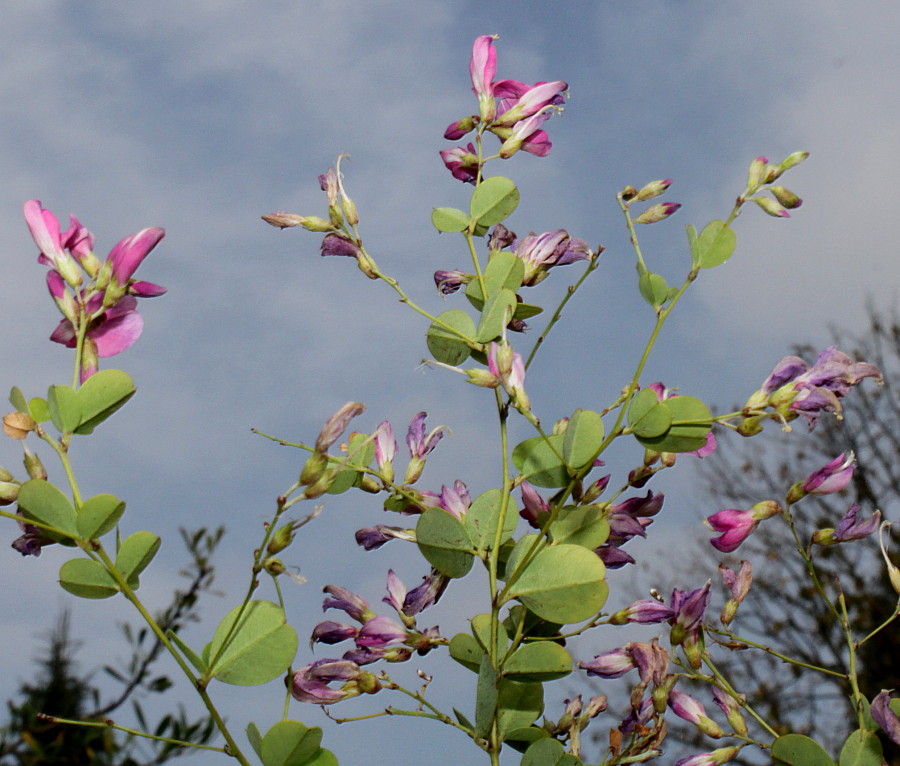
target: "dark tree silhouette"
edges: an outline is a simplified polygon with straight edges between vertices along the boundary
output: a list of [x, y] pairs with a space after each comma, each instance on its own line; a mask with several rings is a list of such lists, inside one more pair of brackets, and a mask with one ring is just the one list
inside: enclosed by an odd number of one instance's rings
[[[895, 314], [886, 315], [869, 306], [870, 327], [863, 337], [832, 330], [835, 345], [853, 357], [880, 366], [886, 380], [883, 386], [859, 386], [844, 401], [843, 419], [823, 416], [813, 432], [758, 436], [751, 440], [720, 439], [720, 449], [701, 465], [701, 473], [716, 508], [747, 508], [763, 499], [782, 501], [787, 488], [843, 453], [855, 452], [858, 464], [851, 485], [840, 494], [805, 498], [793, 508], [802, 539], [808, 540], [814, 530], [835, 527], [852, 502], [861, 505], [861, 518], [868, 518], [879, 508], [885, 519], [897, 520], [900, 507], [900, 325]], [[786, 524], [778, 518], [766, 521], [725, 561], [736, 567], [743, 558], [754, 564], [754, 582], [734, 625], [735, 631], [805, 663], [842, 672], [847, 668], [848, 652], [842, 630], [817, 596]], [[717, 652], [720, 666], [753, 706], [778, 730], [808, 734], [836, 753], [847, 733], [855, 727], [856, 714], [849, 701], [849, 684], [845, 678], [804, 670], [756, 650]], [[866, 636], [893, 614], [899, 596], [891, 587], [875, 536], [862, 541], [815, 548], [815, 561], [821, 581], [834, 597], [842, 590], [857, 639]], [[894, 623], [860, 646], [857, 656], [860, 690], [869, 700], [882, 689], [900, 688], [900, 623]], [[721, 556], [705, 542], [702, 568], [706, 574]], [[900, 749], [884, 740], [887, 763], [900, 765]], [[814, 359], [818, 349], [801, 345], [793, 352], [805, 359]], [[796, 431], [806, 431], [801, 419], [792, 424]], [[765, 453], [757, 444], [758, 439], [767, 440]], [[891, 546], [896, 552], [896, 532]]]
[[[183, 707], [150, 725], [138, 698], [149, 693], [163, 693], [173, 684], [167, 677], [153, 673], [155, 662], [160, 656], [162, 645], [146, 627], [135, 629], [128, 623], [119, 625], [131, 650], [126, 669], [104, 666], [102, 670], [122, 685], [117, 693], [107, 700], [91, 680], [93, 673], [79, 674], [75, 660], [78, 644], [70, 635], [68, 613], [63, 613], [47, 638], [47, 652], [35, 659], [38, 669], [33, 681], [20, 684], [18, 701], [7, 701], [9, 717], [0, 737], [0, 766], [34, 766], [49, 764], [88, 766], [148, 766], [162, 763], [175, 756], [194, 751], [163, 742], [123, 736], [109, 728], [61, 724], [48, 720], [46, 716], [84, 721], [105, 721], [129, 701], [141, 728], [158, 736], [201, 744], [208, 742], [214, 732], [214, 723], [207, 715], [191, 721]], [[181, 573], [190, 582], [185, 590], [176, 590], [168, 607], [155, 617], [163, 631], [180, 629], [187, 623], [198, 619], [197, 601], [200, 595], [211, 591], [214, 575], [211, 557], [225, 529], [221, 527], [212, 532], [205, 529], [180, 532], [192, 560]]]

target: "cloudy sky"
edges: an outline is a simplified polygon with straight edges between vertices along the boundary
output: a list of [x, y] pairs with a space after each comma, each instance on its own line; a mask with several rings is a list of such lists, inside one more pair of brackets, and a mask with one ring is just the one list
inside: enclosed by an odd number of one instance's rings
[[[77, 472], [90, 493], [113, 492], [127, 500], [126, 532], [145, 527], [163, 536], [164, 548], [141, 589], [150, 603], [161, 603], [181, 563], [177, 527], [227, 524], [220, 586], [234, 596], [244, 583], [243, 569], [276, 496], [294, 481], [302, 457], [251, 435], [251, 426], [288, 438], [313, 440], [324, 418], [350, 398], [370, 407], [357, 426], [368, 430], [387, 417], [400, 429], [420, 410], [451, 428], [422, 481], [434, 490], [458, 477], [480, 492], [497, 480], [487, 457], [495, 442], [484, 394], [446, 372], [420, 370], [424, 328], [383, 284], [369, 283], [347, 259], [319, 259], [317, 236], [296, 230], [277, 232], [258, 219], [274, 209], [321, 215], [326, 209], [315, 179], [343, 152], [347, 187], [360, 209], [362, 238], [385, 272], [398, 276], [414, 298], [435, 311], [464, 304], [434, 295], [431, 272], [466, 264], [457, 242], [434, 232], [428, 218], [433, 205], [464, 205], [469, 189], [451, 178], [437, 156], [446, 124], [474, 111], [467, 67], [473, 38], [498, 33], [499, 78], [568, 81], [571, 95], [563, 115], [547, 125], [555, 147], [547, 159], [518, 155], [501, 169], [522, 188], [522, 204], [508, 225], [519, 232], [562, 229], [606, 248], [601, 268], [567, 311], [555, 339], [529, 377], [529, 392], [546, 423], [581, 406], [601, 409], [626, 381], [653, 320], [636, 291], [632, 257], [614, 198], [618, 189], [660, 178], [676, 179], [666, 199], [684, 203], [675, 218], [642, 231], [649, 266], [676, 281], [687, 271], [683, 226], [725, 216], [744, 185], [749, 160], [807, 149], [812, 157], [783, 180], [806, 201], [790, 220], [775, 220], [749, 208], [736, 225], [739, 251], [726, 266], [704, 274], [669, 324], [646, 375], [725, 408], [744, 399], [795, 341], [827, 342], [829, 324], [862, 331], [866, 298], [889, 307], [898, 293], [896, 179], [900, 176], [899, 9], [889, 0], [852, 5], [834, 0], [707, 2], [479, 2], [421, 0], [116, 3], [35, 0], [4, 6], [0, 31], [0, 247], [4, 268], [0, 306], [6, 359], [3, 383], [36, 395], [70, 378], [70, 352], [46, 340], [58, 320], [20, 212], [23, 201], [37, 197], [61, 218], [72, 212], [94, 232], [101, 256], [121, 238], [147, 226], [164, 226], [168, 236], [141, 268], [140, 277], [169, 286], [166, 297], [143, 302], [144, 336], [114, 363], [133, 374], [140, 393], [114, 420], [72, 450]], [[394, 546], [366, 556], [351, 543], [355, 528], [388, 521], [371, 497], [334, 499], [289, 556], [311, 582], [289, 591], [290, 610], [303, 636], [317, 619], [321, 585], [345, 584], [377, 603], [389, 565], [413, 584], [425, 573], [421, 561]], [[50, 549], [37, 561], [0, 548], [4, 578], [0, 699], [11, 694], [35, 651], [34, 639], [69, 601], [53, 583], [62, 557]], [[401, 746], [415, 729], [391, 720], [342, 728], [325, 742], [349, 763], [400, 741], [397, 763], [437, 763], [468, 745], [435, 725], [427, 729], [441, 757]], [[110, 602], [76, 603], [74, 622], [86, 666], [116, 654], [112, 624], [127, 613]], [[697, 523], [709, 511], [687, 477], [660, 486], [669, 496], [656, 541], [704, 535]], [[261, 726], [280, 715], [281, 693], [276, 684], [252, 692]], [[212, 599], [192, 637], [198, 646], [231, 603]], [[575, 275], [556, 271], [534, 294], [551, 306]], [[242, 729], [247, 697], [219, 688], [224, 707]], [[447, 605], [434, 611], [448, 635], [462, 628], [462, 613]], [[454, 668], [438, 665], [451, 695], [472, 681]], [[19, 446], [0, 446], [0, 464], [18, 472]], [[321, 724], [320, 711], [296, 705], [294, 717]], [[468, 602], [480, 593], [475, 583], [458, 585]], [[378, 709], [394, 701], [378, 698], [352, 709]]]

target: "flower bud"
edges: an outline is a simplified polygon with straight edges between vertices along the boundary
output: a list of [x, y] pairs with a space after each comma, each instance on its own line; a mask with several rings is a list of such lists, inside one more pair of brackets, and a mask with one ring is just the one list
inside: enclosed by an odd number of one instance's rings
[[287, 522], [279, 528], [275, 532], [267, 545], [267, 553], [274, 555], [289, 547], [293, 541], [295, 536], [294, 531], [295, 528], [293, 522]]
[[751, 192], [757, 189], [764, 181], [768, 162], [768, 158], [763, 156], [759, 156], [752, 161], [749, 168], [748, 175], [747, 187]]
[[0, 481], [14, 481], [14, 476], [4, 468], [0, 467]]
[[19, 412], [12, 412], [3, 416], [2, 428], [5, 434], [10, 438], [18, 440], [25, 439], [29, 433], [37, 427], [37, 423], [30, 415]]
[[674, 203], [668, 202], [666, 203], [660, 203], [653, 205], [642, 212], [634, 221], [634, 223], [647, 224], [655, 223], [664, 220], [672, 215], [681, 207], [681, 203]]
[[802, 200], [794, 193], [782, 186], [771, 186], [769, 190], [780, 204], [784, 207], [790, 209], [799, 208], [802, 204]]
[[751, 201], [755, 202], [765, 213], [773, 217], [786, 218], [791, 216], [784, 207], [775, 200], [765, 197], [751, 197]]
[[646, 185], [639, 190], [634, 198], [636, 202], [644, 201], [655, 198], [662, 195], [672, 183], [672, 179], [654, 181]]
[[275, 577], [285, 573], [286, 569], [285, 565], [281, 560], [274, 557], [269, 557], [263, 562], [263, 567], [267, 573]]
[[445, 130], [444, 137], [449, 140], [458, 140], [473, 130], [479, 121], [478, 117], [474, 115], [470, 115], [454, 122]]
[[300, 226], [309, 231], [320, 232], [329, 232], [334, 228], [330, 222], [316, 216], [302, 216], [278, 211], [269, 215], [264, 215], [260, 217], [271, 225], [281, 229], [291, 227]]
[[632, 201], [636, 197], [638, 193], [637, 189], [634, 186], [628, 185], [619, 193], [619, 196], [623, 201], [628, 202]]
[[30, 451], [27, 446], [24, 446], [24, 455], [23, 462], [30, 479], [47, 480], [48, 475], [38, 455]]
[[895, 591], [900, 595], [900, 569], [893, 563], [888, 555], [884, 541], [884, 529], [891, 527], [891, 522], [886, 521], [881, 524], [879, 532], [879, 540], [881, 551], [887, 567], [890, 582]]
[[320, 452], [316, 452], [309, 457], [300, 474], [300, 483], [304, 485], [311, 485], [321, 478], [325, 471], [328, 464], [328, 459], [326, 455]]
[[17, 500], [20, 484], [16, 482], [0, 481], [0, 506], [10, 505]]
[[791, 154], [779, 165], [785, 171], [805, 160], [809, 157], [809, 152], [803, 151], [799, 151]]

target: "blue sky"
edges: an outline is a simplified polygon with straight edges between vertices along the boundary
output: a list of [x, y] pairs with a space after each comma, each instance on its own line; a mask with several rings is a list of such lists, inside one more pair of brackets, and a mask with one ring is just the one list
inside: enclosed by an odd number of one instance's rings
[[[428, 223], [433, 205], [463, 205], [468, 189], [450, 178], [437, 156], [446, 124], [474, 110], [467, 68], [473, 38], [498, 33], [499, 78], [568, 81], [571, 95], [563, 115], [548, 123], [554, 147], [549, 158], [516, 157], [502, 168], [522, 189], [522, 204], [508, 225], [519, 232], [559, 229], [607, 247], [600, 270], [567, 311], [553, 347], [529, 377], [529, 392], [545, 421], [608, 402], [623, 384], [652, 320], [636, 293], [632, 257], [614, 198], [621, 186], [674, 177], [667, 199], [684, 203], [675, 218], [642, 231], [648, 264], [674, 281], [686, 271], [683, 226], [724, 216], [743, 185], [749, 159], [808, 149], [812, 158], [784, 179], [806, 203], [786, 222], [749, 210], [737, 221], [738, 252], [726, 266], [704, 274], [671, 321], [646, 375], [723, 407], [744, 399], [795, 341], [826, 342], [829, 324], [863, 330], [866, 297], [888, 307], [898, 293], [896, 179], [900, 176], [898, 7], [888, 0], [852, 6], [837, 0], [739, 3], [677, 2], [511, 2], [237, 2], [73, 3], [34, 0], [5, 8], [0, 33], [0, 247], [5, 271], [0, 308], [6, 355], [2, 385], [35, 394], [69, 377], [70, 353], [45, 340], [58, 320], [20, 212], [23, 201], [36, 197], [61, 218], [72, 212], [94, 232], [101, 257], [121, 238], [146, 226], [165, 226], [168, 236], [141, 268], [140, 277], [169, 286], [168, 296], [141, 304], [146, 327], [139, 343], [114, 361], [137, 380], [139, 396], [73, 454], [80, 478], [91, 492], [114, 491], [129, 502], [128, 530], [147, 527], [164, 537], [164, 549], [141, 591], [158, 604], [176, 579], [178, 526], [227, 523], [221, 587], [236, 594], [262, 521], [299, 470], [301, 456], [250, 435], [250, 427], [311, 441], [325, 418], [347, 399], [367, 402], [361, 430], [389, 417], [399, 430], [420, 410], [454, 430], [430, 463], [422, 485], [434, 488], [460, 477], [480, 492], [495, 478], [485, 458], [495, 444], [483, 393], [442, 371], [420, 371], [424, 329], [384, 285], [370, 283], [345, 259], [320, 259], [317, 236], [294, 230], [279, 233], [258, 219], [274, 209], [321, 215], [325, 207], [315, 179], [344, 151], [347, 188], [360, 209], [362, 238], [383, 269], [401, 278], [411, 295], [435, 311], [443, 308], [429, 275], [465, 264], [465, 252]], [[387, 520], [371, 497], [334, 499], [289, 556], [311, 580], [289, 596], [302, 635], [317, 617], [321, 585], [338, 582], [379, 600], [387, 567], [394, 566], [412, 584], [425, 572], [419, 559], [393, 546], [365, 555], [351, 544], [354, 529]], [[57, 550], [31, 561], [0, 547], [4, 576], [0, 698], [10, 695], [34, 651], [32, 639], [69, 600], [56, 589]], [[670, 499], [647, 549], [697, 534], [705, 508], [688, 472], [663, 486]], [[349, 763], [375, 748], [401, 743], [397, 762], [434, 763], [403, 746], [412, 728], [391, 721], [359, 724], [351, 742], [327, 741]], [[92, 639], [83, 656], [86, 665], [118, 651], [104, 628], [127, 613], [110, 602], [76, 603], [75, 633]], [[261, 716], [277, 719], [281, 697], [277, 684], [252, 692]], [[212, 600], [193, 635], [199, 644], [230, 603]], [[548, 306], [574, 277], [560, 270], [537, 289]], [[437, 608], [435, 618], [449, 635], [463, 628], [461, 611]], [[436, 725], [425, 733], [461, 753], [466, 744]], [[239, 721], [247, 699], [222, 688], [225, 705]], [[18, 471], [18, 444], [0, 445], [0, 463]], [[454, 695], [472, 679], [439, 664]], [[294, 705], [297, 718], [320, 724], [320, 712]], [[477, 582], [457, 589], [476, 596]]]

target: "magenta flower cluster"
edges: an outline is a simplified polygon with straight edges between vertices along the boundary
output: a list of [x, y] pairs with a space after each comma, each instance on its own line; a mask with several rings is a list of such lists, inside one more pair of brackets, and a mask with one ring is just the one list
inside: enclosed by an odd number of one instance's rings
[[[166, 293], [165, 287], [133, 279], [133, 275], [143, 260], [166, 234], [162, 228], [146, 228], [120, 241], [110, 252], [103, 263], [93, 253], [94, 237], [74, 216], [70, 216], [70, 227], [63, 233], [56, 217], [37, 200], [30, 200], [24, 204], [25, 219], [30, 232], [39, 249], [39, 262], [50, 267], [46, 277], [50, 293], [64, 317], [49, 338], [70, 348], [76, 347], [79, 332], [83, 332], [86, 346], [81, 369], [82, 381], [97, 371], [97, 359], [119, 354], [135, 343], [143, 330], [143, 320], [137, 311], [137, 297], [154, 297]], [[85, 286], [85, 274], [90, 279]]]

